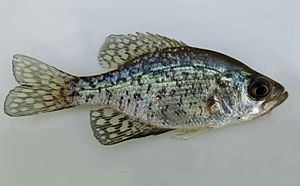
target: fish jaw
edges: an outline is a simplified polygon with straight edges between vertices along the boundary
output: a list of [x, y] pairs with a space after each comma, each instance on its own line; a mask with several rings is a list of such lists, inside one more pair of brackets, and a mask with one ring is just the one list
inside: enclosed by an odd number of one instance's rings
[[288, 97], [288, 93], [289, 92], [285, 91], [276, 99], [268, 102], [264, 105], [264, 110], [266, 111], [262, 113], [261, 116], [265, 115], [269, 113], [274, 109], [284, 102]]

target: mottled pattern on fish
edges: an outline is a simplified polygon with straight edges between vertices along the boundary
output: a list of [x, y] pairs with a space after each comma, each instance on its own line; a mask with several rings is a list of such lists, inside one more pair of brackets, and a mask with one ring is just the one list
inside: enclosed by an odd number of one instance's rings
[[[240, 72], [239, 66], [234, 66], [228, 62], [221, 63], [220, 54], [210, 51], [187, 47], [175, 47], [144, 55], [136, 59], [122, 69], [103, 75], [79, 79], [75, 86], [78, 93], [77, 100], [80, 104], [87, 103], [99, 103], [114, 108], [131, 116], [138, 119], [142, 122], [161, 127], [172, 128], [203, 126], [219, 127], [235, 117], [239, 108], [238, 101], [234, 95], [239, 93], [244, 87], [244, 80]], [[215, 104], [216, 96], [220, 103]], [[213, 103], [216, 108], [211, 108], [211, 104]], [[236, 61], [228, 57], [228, 61]]]
[[98, 58], [100, 63], [103, 67], [113, 68], [112, 71], [95, 76], [77, 77], [63, 72], [36, 59], [21, 55], [15, 55], [13, 61], [13, 69], [15, 77], [20, 86], [10, 91], [5, 102], [4, 109], [5, 113], [11, 116], [24, 116], [53, 111], [85, 104], [100, 105], [97, 109], [90, 111], [90, 121], [93, 132], [100, 143], [107, 145], [116, 144], [131, 139], [160, 134], [175, 129], [183, 129], [183, 136], [192, 136], [200, 131], [205, 131], [210, 128], [217, 128], [237, 121], [254, 119], [269, 112], [284, 101], [288, 95], [283, 86], [271, 79], [253, 70], [239, 61], [220, 53], [208, 50], [191, 47], [182, 42], [171, 39], [159, 35], [138, 33], [134, 35], [112, 35], [108, 37], [101, 48]]

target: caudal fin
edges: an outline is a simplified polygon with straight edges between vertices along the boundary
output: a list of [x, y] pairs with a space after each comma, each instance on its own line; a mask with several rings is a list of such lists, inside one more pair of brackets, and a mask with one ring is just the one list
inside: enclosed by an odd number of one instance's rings
[[13, 58], [13, 72], [16, 80], [20, 85], [11, 90], [7, 96], [4, 105], [4, 111], [7, 115], [16, 117], [21, 116], [33, 115], [35, 114], [54, 111], [75, 106], [77, 105], [73, 100], [74, 93], [71, 89], [72, 83], [76, 77], [63, 72], [36, 59], [22, 55], [15, 55]]

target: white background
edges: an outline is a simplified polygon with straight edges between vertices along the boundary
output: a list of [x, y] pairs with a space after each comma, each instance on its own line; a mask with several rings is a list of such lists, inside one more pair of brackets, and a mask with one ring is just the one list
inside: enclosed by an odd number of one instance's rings
[[114, 33], [121, 34], [133, 33], [137, 31], [157, 33], [181, 40], [191, 45], [220, 51], [240, 60], [257, 70], [282, 83], [290, 93], [288, 100], [269, 115], [257, 120], [209, 132], [186, 141], [173, 139], [174, 133], [137, 140], [110, 147], [101, 146], [94, 138], [89, 125], [89, 107], [83, 107], [36, 116], [19, 118], [11, 118], [0, 112], [0, 186], [80, 186], [84, 185], [119, 186], [193, 186], [200, 185], [211, 186], [220, 185], [225, 186], [256, 185], [261, 186], [300, 185], [300, 132], [299, 101], [300, 91], [299, 87], [300, 73], [300, 3], [296, 0], [253, 0], [249, 1], [231, 0], [224, 1], [208, 0], [203, 1], [181, 0], [151, 0], [147, 1], [135, 0], [120, 1], [112, 0], [50, 0], [46, 1], [36, 0], [0, 0], [0, 81], [1, 85], [0, 94], [1, 108], [9, 90], [16, 85], [11, 69], [11, 59], [14, 54], [20, 53], [35, 57], [67, 72], [79, 75], [97, 74], [104, 70], [97, 64], [97, 55], [99, 47], [107, 35]]

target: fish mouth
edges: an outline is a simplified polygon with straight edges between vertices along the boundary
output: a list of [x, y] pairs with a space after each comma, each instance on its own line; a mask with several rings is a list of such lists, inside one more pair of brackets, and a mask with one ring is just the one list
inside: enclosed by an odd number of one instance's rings
[[266, 103], [264, 109], [265, 107], [265, 111], [261, 114], [261, 116], [269, 114], [272, 110], [278, 106], [286, 100], [288, 96], [288, 92], [287, 91], [283, 91], [279, 96]]
[[277, 101], [273, 107], [273, 109], [278, 106], [285, 101], [288, 97], [288, 92], [287, 91], [283, 91], [283, 92], [277, 99]]
[[265, 104], [265, 112], [261, 115], [264, 115], [269, 113], [275, 108], [281, 104], [286, 100], [288, 96], [288, 92], [284, 90], [279, 96], [271, 100]]

